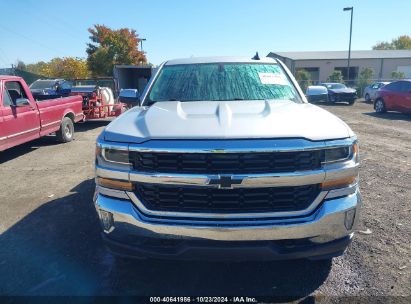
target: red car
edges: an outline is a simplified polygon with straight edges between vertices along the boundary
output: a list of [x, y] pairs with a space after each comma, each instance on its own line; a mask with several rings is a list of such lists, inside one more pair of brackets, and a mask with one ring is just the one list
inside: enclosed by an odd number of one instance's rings
[[38, 138], [55, 132], [57, 136], [62, 142], [67, 142], [72, 140], [74, 132], [74, 128], [73, 123], [77, 122], [83, 119], [82, 104], [83, 98], [79, 96], [52, 99], [35, 102], [29, 88], [22, 78], [13, 76], [0, 76], [0, 151]]
[[376, 92], [376, 96], [374, 104], [374, 108], [377, 113], [384, 113], [387, 111], [397, 111], [405, 113], [411, 113], [411, 80], [399, 80], [386, 85], [380, 89]]

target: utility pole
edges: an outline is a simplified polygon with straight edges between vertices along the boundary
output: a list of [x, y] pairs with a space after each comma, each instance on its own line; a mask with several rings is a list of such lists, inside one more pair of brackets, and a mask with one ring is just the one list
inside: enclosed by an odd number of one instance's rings
[[148, 40], [146, 38], [142, 38], [140, 39], [141, 45], [141, 50], [144, 54], [143, 47], [143, 41], [144, 41]]
[[349, 11], [351, 12], [350, 29], [349, 47], [348, 54], [348, 59], [347, 76], [347, 80], [350, 81], [350, 68], [351, 50], [351, 45], [352, 31], [353, 13], [353, 7], [346, 7], [342, 10], [345, 11]]

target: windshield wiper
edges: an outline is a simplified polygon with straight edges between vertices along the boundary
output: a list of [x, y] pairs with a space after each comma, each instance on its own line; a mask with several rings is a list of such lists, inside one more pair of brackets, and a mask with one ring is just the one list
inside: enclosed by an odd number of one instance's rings
[[[146, 104], [146, 106], [150, 106], [158, 102], [159, 101], [153, 100], [149, 100]], [[174, 99], [162, 100], [161, 102], [173, 101], [177, 101], [179, 100], [172, 98]]]

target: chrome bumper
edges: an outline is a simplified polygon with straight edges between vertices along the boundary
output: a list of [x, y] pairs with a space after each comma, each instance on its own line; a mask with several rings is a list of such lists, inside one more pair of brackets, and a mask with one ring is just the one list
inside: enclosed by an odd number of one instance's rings
[[[318, 208], [309, 215], [302, 217], [248, 219], [232, 219], [228, 220], [220, 219], [186, 219], [164, 218], [148, 216], [135, 207], [131, 200], [109, 197], [97, 191], [94, 200], [97, 211], [101, 221], [104, 222], [103, 217], [104, 212], [110, 222], [109, 226], [103, 226], [105, 235], [112, 240], [126, 243], [132, 237], [141, 237], [165, 239], [171, 239], [233, 241], [263, 241], [298, 239], [308, 238], [315, 243], [325, 243], [351, 235], [354, 231], [358, 221], [361, 201], [361, 196], [356, 185], [352, 194], [337, 198], [335, 193], [325, 198]], [[355, 217], [352, 227], [347, 227], [346, 219], [347, 212], [355, 209]]]

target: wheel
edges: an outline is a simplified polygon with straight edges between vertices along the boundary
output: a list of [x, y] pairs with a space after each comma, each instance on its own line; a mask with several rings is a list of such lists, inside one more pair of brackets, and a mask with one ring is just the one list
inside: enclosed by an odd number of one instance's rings
[[336, 101], [336, 97], [335, 94], [332, 94], [328, 95], [328, 102], [333, 103], [337, 102]]
[[382, 99], [378, 99], [375, 101], [374, 108], [377, 113], [385, 113], [386, 111], [386, 109], [384, 101]]
[[352, 100], [348, 101], [349, 106], [350, 105], [353, 105], [355, 102], [355, 100]]
[[371, 99], [369, 94], [367, 92], [365, 95], [365, 101], [367, 102], [371, 102]]
[[63, 143], [72, 141], [74, 133], [74, 128], [73, 121], [68, 117], [64, 117], [61, 123], [60, 129], [56, 132], [57, 137], [59, 141], [63, 142], [65, 142]]

